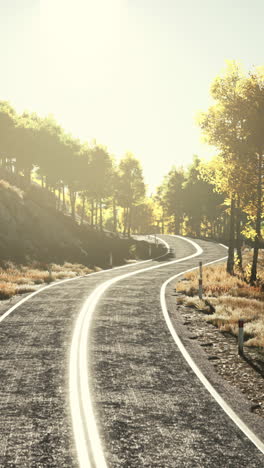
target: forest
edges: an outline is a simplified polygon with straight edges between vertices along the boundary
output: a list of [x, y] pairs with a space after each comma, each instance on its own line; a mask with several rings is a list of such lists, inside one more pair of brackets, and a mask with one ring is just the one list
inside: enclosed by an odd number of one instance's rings
[[88, 144], [66, 133], [52, 116], [42, 118], [34, 113], [25, 112], [19, 115], [8, 102], [0, 102], [0, 139], [1, 143], [0, 164], [2, 175], [6, 172], [23, 178], [25, 184], [37, 183], [54, 195], [55, 208], [69, 214], [81, 224], [88, 223], [94, 229], [121, 232], [125, 235], [154, 232], [180, 234], [217, 240], [229, 244], [227, 270], [232, 275], [235, 263], [242, 268], [242, 247], [244, 242], [250, 242], [254, 249], [250, 280], [252, 285], [257, 279], [257, 268], [258, 254], [262, 239], [261, 232], [263, 205], [262, 188], [263, 176], [264, 124], [264, 70], [257, 68], [246, 74], [236, 62], [229, 62], [224, 72], [215, 78], [211, 86], [212, 105], [205, 111], [198, 114], [198, 121], [204, 140], [215, 149], [215, 155], [209, 162], [195, 155], [192, 163], [187, 169], [174, 165], [165, 177], [153, 195], [148, 196], [140, 161], [132, 153], [128, 153], [119, 161], [109, 153], [106, 147], [95, 142]]

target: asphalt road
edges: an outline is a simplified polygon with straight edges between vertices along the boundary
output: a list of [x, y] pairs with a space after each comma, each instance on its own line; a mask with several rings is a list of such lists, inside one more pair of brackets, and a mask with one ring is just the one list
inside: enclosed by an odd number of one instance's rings
[[[70, 409], [71, 405], [69, 394], [69, 363], [73, 332], [79, 312], [85, 300], [98, 285], [123, 274], [153, 266], [161, 266], [116, 282], [105, 291], [95, 308], [88, 339], [87, 363], [89, 375], [91, 401], [106, 463], [109, 467], [260, 467], [264, 466], [264, 457], [227, 416], [203, 386], [185, 361], [172, 338], [162, 315], [160, 304], [160, 288], [167, 278], [197, 265], [198, 261], [209, 262], [222, 257], [227, 253], [223, 247], [209, 242], [197, 241], [204, 251], [201, 256], [173, 264], [176, 258], [171, 258], [171, 264], [164, 265], [169, 259], [133, 265], [125, 269], [113, 270], [57, 285], [40, 293], [21, 305], [0, 324], [0, 397], [1, 409], [0, 432], [0, 467], [73, 467], [78, 466]], [[175, 250], [177, 260], [193, 254], [195, 250], [193, 246], [182, 239], [162, 236]], [[171, 298], [172, 289], [168, 289], [171, 307], [175, 307]]]

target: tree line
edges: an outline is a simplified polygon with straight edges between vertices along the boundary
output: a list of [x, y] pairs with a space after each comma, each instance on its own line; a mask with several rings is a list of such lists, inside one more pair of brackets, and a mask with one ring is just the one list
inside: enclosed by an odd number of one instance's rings
[[253, 284], [257, 279], [257, 264], [261, 238], [261, 224], [263, 216], [263, 197], [262, 193], [263, 177], [264, 123], [264, 67], [258, 67], [248, 73], [244, 73], [241, 67], [234, 61], [228, 63], [225, 72], [215, 79], [211, 88], [211, 93], [214, 103], [206, 112], [200, 114], [199, 123], [206, 141], [217, 149], [217, 155], [203, 171], [205, 178], [211, 180], [215, 184], [216, 190], [224, 194], [230, 207], [229, 249], [228, 254], [227, 271], [232, 274], [234, 270], [234, 256], [235, 238], [237, 241], [237, 252], [239, 264], [242, 268], [241, 243], [241, 234], [252, 239], [254, 243], [254, 249], [250, 280]]
[[146, 187], [139, 161], [130, 153], [126, 154], [119, 163], [108, 152], [106, 147], [81, 142], [64, 131], [52, 117], [42, 118], [35, 114], [25, 113], [19, 116], [7, 102], [0, 102], [0, 165], [10, 172], [23, 174], [28, 184], [33, 174], [38, 174], [43, 187], [50, 191], [56, 192], [58, 208], [65, 210], [66, 198], [70, 201], [72, 218], [76, 217], [76, 204], [81, 221], [86, 217], [90, 225], [126, 233], [137, 232], [141, 233], [156, 232], [182, 234], [198, 237], [207, 237], [229, 242], [227, 272], [234, 274], [235, 248], [238, 266], [242, 269], [242, 239], [252, 239], [254, 250], [250, 279], [253, 284], [257, 279], [257, 264], [261, 239], [261, 226], [263, 214], [263, 197], [262, 192], [263, 174], [264, 126], [264, 68], [257, 68], [246, 74], [236, 62], [230, 62], [223, 73], [214, 80], [211, 87], [212, 104], [208, 110], [199, 114], [198, 121], [205, 141], [214, 147], [216, 154], [210, 161], [205, 161], [196, 156], [188, 169], [172, 167], [153, 196], [146, 198]]
[[223, 204], [225, 199], [222, 194], [216, 192], [214, 184], [209, 181], [201, 179], [201, 161], [198, 156], [194, 156], [193, 162], [187, 170], [186, 169], [173, 167], [164, 178], [163, 182], [157, 189], [155, 200], [159, 207], [160, 215], [160, 227], [162, 232], [187, 235], [194, 237], [224, 238], [227, 236], [228, 222], [228, 214]]
[[[67, 203], [69, 199], [72, 218], [76, 219], [76, 205], [82, 222], [86, 214], [91, 227], [98, 226], [102, 231], [104, 223], [104, 215], [105, 211], [111, 212], [109, 226], [115, 232], [121, 227], [124, 234], [130, 234], [133, 225], [135, 229], [137, 211], [144, 210], [144, 205], [146, 188], [140, 163], [131, 153], [127, 153], [118, 164], [113, 156], [109, 154], [106, 147], [94, 144], [83, 143], [65, 132], [52, 117], [40, 118], [37, 114], [25, 112], [20, 116], [8, 102], [0, 102], [0, 166], [13, 174], [22, 174], [26, 183], [30, 184], [33, 173], [40, 178], [42, 187], [57, 195], [57, 207], [65, 212]], [[122, 214], [118, 214], [119, 208]]]
[[236, 249], [238, 267], [243, 268], [241, 246], [244, 239], [250, 239], [254, 247], [250, 278], [251, 285], [257, 280], [257, 266], [259, 249], [262, 241], [261, 226], [263, 215], [263, 163], [264, 141], [264, 68], [257, 68], [246, 74], [236, 62], [229, 62], [224, 72], [213, 81], [211, 88], [211, 95], [214, 101], [208, 110], [199, 114], [198, 121], [205, 141], [214, 147], [216, 155], [208, 162], [195, 159], [188, 172], [175, 168], [170, 171], [157, 191], [157, 198], [163, 217], [170, 216], [174, 225], [170, 227], [174, 232], [226, 240], [229, 247], [228, 251], [227, 270], [230, 274], [234, 274], [235, 256]]

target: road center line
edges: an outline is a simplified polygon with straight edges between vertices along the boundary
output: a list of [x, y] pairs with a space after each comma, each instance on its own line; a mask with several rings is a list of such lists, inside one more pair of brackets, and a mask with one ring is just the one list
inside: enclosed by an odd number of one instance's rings
[[46, 290], [51, 288], [62, 284], [67, 282], [74, 281], [82, 279], [96, 275], [106, 273], [110, 271], [114, 271], [118, 269], [122, 269], [139, 265], [149, 262], [152, 262], [153, 260], [157, 260], [168, 254], [169, 248], [167, 242], [160, 238], [159, 238], [168, 251], [164, 254], [156, 258], [145, 260], [139, 262], [122, 265], [114, 268], [110, 270], [108, 269], [95, 272], [82, 276], [77, 276], [73, 278], [67, 278], [63, 280], [56, 281], [33, 292], [29, 294], [25, 297], [19, 301], [13, 306], [6, 311], [0, 318], [0, 323], [15, 310], [30, 299], [40, 293]]
[[[90, 467], [103, 468], [107, 467], [97, 427], [95, 416], [93, 411], [88, 360], [89, 340], [89, 333], [94, 312], [99, 300], [108, 288], [119, 281], [143, 273], [156, 269], [182, 262], [202, 254], [203, 250], [200, 246], [190, 239], [182, 238], [189, 243], [195, 248], [196, 252], [183, 258], [167, 262], [124, 274], [106, 281], [93, 290], [85, 302], [78, 317], [74, 331], [70, 355], [69, 380], [70, 402], [74, 437], [78, 456], [79, 464], [80, 468], [86, 468]], [[175, 236], [180, 238], [182, 236]]]

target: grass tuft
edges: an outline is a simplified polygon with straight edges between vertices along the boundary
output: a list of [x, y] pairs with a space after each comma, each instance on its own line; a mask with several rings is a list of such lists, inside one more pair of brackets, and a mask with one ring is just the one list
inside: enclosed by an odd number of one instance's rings
[[[236, 336], [238, 335], [238, 319], [244, 319], [244, 326], [245, 346], [264, 346], [264, 253], [260, 252], [259, 268], [258, 279], [255, 285], [251, 286], [248, 282], [248, 266], [243, 271], [237, 270], [234, 276], [229, 275], [226, 271], [226, 264], [221, 264], [209, 266], [203, 268], [203, 290], [204, 300], [201, 301], [197, 296], [198, 292], [198, 287], [199, 271], [195, 270], [185, 274], [183, 280], [176, 284], [176, 291], [181, 294], [177, 299], [177, 303], [203, 310], [207, 315], [203, 318], [218, 327], [221, 332], [228, 332]], [[209, 311], [208, 302], [214, 307], [215, 312], [208, 315]], [[245, 256], [246, 261], [250, 262], [250, 254], [248, 251]]]
[[38, 285], [48, 284], [54, 281], [86, 275], [94, 271], [100, 271], [100, 268], [97, 267], [93, 270], [83, 265], [79, 264], [64, 263], [63, 265], [53, 264], [43, 264], [36, 262], [29, 266], [27, 265], [16, 265], [11, 262], [4, 262], [0, 268], [0, 300], [9, 299], [14, 295], [28, 293], [34, 291]]

